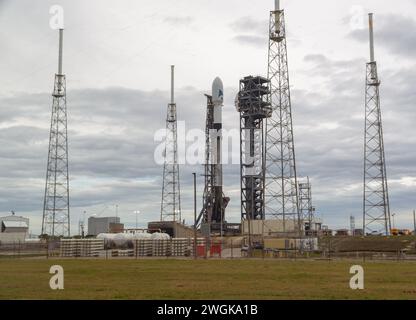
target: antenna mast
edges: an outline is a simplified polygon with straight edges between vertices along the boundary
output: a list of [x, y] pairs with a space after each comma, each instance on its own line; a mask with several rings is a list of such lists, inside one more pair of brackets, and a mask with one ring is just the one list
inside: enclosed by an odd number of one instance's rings
[[176, 104], [174, 101], [174, 67], [172, 64], [171, 69], [171, 100], [167, 108], [166, 130], [165, 153], [165, 159], [163, 173], [163, 181], [161, 207], [161, 221], [172, 221], [181, 222], [181, 206], [180, 193], [179, 170], [177, 147], [177, 121]]
[[45, 190], [42, 225], [42, 234], [46, 234], [50, 236], [70, 236], [70, 219], [69, 196], [69, 180], [68, 157], [67, 120], [66, 89], [66, 78], [62, 71], [63, 41], [63, 29], [59, 29], [59, 45], [58, 72], [55, 76], [53, 96], [52, 113], [51, 120], [47, 169]]
[[389, 235], [391, 230], [390, 213], [384, 146], [382, 123], [379, 92], [380, 82], [378, 77], [377, 66], [374, 56], [373, 16], [370, 12], [369, 19], [370, 57], [370, 61], [366, 65], [365, 124], [364, 159], [364, 175], [363, 198], [363, 227], [364, 235], [373, 233], [374, 232]]
[[280, 9], [280, 0], [275, 0], [275, 10], [270, 12], [269, 35], [268, 78], [270, 80], [272, 116], [266, 120], [266, 169], [265, 192], [265, 213], [266, 219], [277, 219], [282, 221], [283, 233], [301, 233], [301, 226], [298, 188], [293, 131], [289, 77], [284, 9]]

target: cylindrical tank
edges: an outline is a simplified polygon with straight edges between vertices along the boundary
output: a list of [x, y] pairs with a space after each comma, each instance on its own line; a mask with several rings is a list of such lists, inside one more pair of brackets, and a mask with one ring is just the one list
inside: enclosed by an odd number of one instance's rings
[[122, 233], [118, 233], [120, 234], [116, 234], [113, 239], [114, 242], [117, 247], [124, 247], [128, 245], [133, 239], [133, 235], [132, 234]]
[[140, 232], [141, 233], [137, 233], [133, 235], [133, 239], [138, 239], [136, 240], [145, 239], [152, 239], [152, 235], [150, 233]]
[[116, 234], [108, 233], [99, 233], [96, 238], [104, 240], [104, 243], [106, 249], [115, 247], [114, 238]]
[[102, 233], [98, 234], [96, 238], [98, 239], [102, 239], [106, 241], [110, 241], [111, 239], [111, 242], [114, 238], [116, 234], [108, 233]]
[[152, 239], [169, 240], [170, 238], [170, 236], [166, 233], [161, 233], [158, 232], [151, 234]]

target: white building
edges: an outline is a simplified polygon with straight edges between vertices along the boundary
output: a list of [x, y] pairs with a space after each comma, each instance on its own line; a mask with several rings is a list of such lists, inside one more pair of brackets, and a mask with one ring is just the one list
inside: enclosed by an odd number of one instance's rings
[[21, 216], [11, 215], [10, 216], [0, 217], [0, 243], [20, 242], [24, 242], [28, 236], [29, 226], [29, 219]]

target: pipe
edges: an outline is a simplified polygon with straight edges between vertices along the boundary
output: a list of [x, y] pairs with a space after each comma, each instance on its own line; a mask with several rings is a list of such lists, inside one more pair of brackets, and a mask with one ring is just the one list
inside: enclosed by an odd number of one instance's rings
[[370, 46], [370, 62], [374, 62], [375, 61], [374, 54], [374, 42], [373, 25], [373, 13], [369, 13], [369, 28]]
[[280, 9], [280, 0], [275, 0], [275, 11], [279, 11]]
[[280, 34], [280, 0], [275, 0], [275, 9], [274, 13], [275, 17], [275, 32], [279, 34]]
[[175, 66], [173, 65], [171, 65], [171, 104], [174, 104], [174, 70]]
[[58, 74], [61, 75], [62, 75], [62, 64], [63, 46], [63, 29], [59, 29], [59, 53], [58, 70]]

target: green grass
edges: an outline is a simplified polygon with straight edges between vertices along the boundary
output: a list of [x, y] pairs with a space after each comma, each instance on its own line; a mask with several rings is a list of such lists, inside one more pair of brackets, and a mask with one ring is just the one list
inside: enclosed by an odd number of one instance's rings
[[[155, 260], [151, 259], [135, 260], [62, 260], [6, 259], [0, 261], [0, 299], [416, 299], [416, 263], [404, 262], [321, 261], [236, 260]], [[49, 288], [49, 267], [55, 264], [63, 265], [65, 273], [65, 289], [54, 291]], [[365, 290], [350, 290], [349, 285], [350, 276], [349, 269], [352, 264], [361, 264], [365, 270]]]

